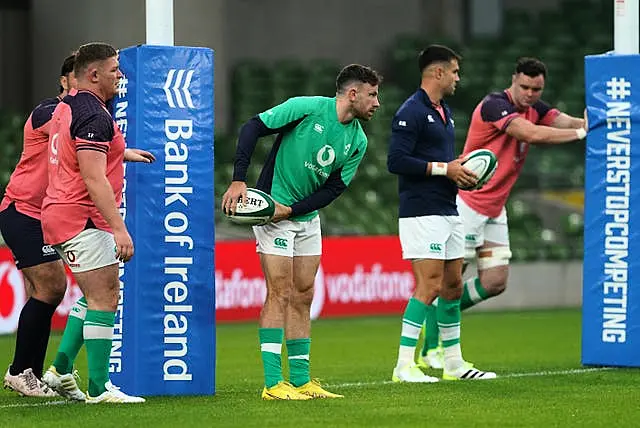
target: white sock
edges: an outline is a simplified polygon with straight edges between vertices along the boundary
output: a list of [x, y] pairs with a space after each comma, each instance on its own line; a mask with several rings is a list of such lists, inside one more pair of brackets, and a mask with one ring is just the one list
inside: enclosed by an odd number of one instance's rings
[[460, 323], [447, 325], [445, 324], [439, 324], [440, 332], [443, 343], [448, 343], [446, 342], [456, 340], [457, 343], [444, 347], [444, 367], [446, 371], [454, 371], [461, 367], [465, 363], [462, 357], [460, 341]]
[[417, 341], [419, 337], [421, 329], [421, 325], [416, 325], [410, 321], [403, 319], [401, 337], [401, 342], [398, 355], [397, 367], [403, 367], [414, 362], [414, 358]]
[[464, 361], [462, 357], [461, 348], [460, 342], [456, 344], [445, 348], [444, 349], [444, 369], [449, 372], [457, 370], [464, 365]]
[[407, 346], [402, 346], [402, 344], [399, 348], [399, 352], [398, 356], [397, 367], [399, 368], [413, 363], [415, 351], [415, 347]]

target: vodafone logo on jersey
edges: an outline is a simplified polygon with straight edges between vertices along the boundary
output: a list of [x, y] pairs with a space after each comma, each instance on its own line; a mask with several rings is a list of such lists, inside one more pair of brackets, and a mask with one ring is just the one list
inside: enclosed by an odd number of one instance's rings
[[1, 256], [0, 261], [0, 334], [10, 333], [16, 330], [21, 310], [26, 300], [26, 295], [22, 276], [11, 260]]
[[58, 133], [55, 133], [51, 139], [50, 148], [50, 155], [49, 162], [54, 165], [58, 164], [58, 156], [57, 158], [58, 150], [58, 144], [57, 142], [59, 135]]

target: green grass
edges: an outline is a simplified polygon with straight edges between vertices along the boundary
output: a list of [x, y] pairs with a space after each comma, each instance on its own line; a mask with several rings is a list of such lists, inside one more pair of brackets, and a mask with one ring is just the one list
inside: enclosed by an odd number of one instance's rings
[[[279, 427], [418, 427], [422, 426], [503, 427], [635, 426], [640, 417], [637, 404], [640, 399], [640, 372], [632, 369], [618, 369], [595, 371], [562, 372], [580, 368], [580, 312], [571, 310], [477, 314], [464, 316], [463, 335], [464, 357], [482, 369], [496, 371], [501, 378], [490, 381], [448, 382], [420, 385], [394, 384], [388, 383], [396, 358], [400, 327], [399, 317], [389, 317], [325, 320], [313, 323], [312, 375], [320, 377], [332, 390], [346, 395], [344, 400], [314, 400], [306, 402], [263, 402], [259, 397], [262, 386], [262, 369], [257, 344], [257, 333], [255, 324], [223, 325], [218, 326], [217, 392], [214, 397], [150, 397], [144, 405], [116, 406], [91, 406], [75, 404], [27, 406], [48, 400], [22, 398], [8, 391], [0, 392], [0, 426], [14, 427], [55, 426], [122, 427], [178, 427], [193, 428], [202, 426]], [[6, 368], [12, 357], [14, 336], [0, 337], [0, 363]], [[86, 358], [82, 353], [77, 363], [86, 384]], [[54, 336], [50, 345], [49, 362], [59, 340], [59, 336]]]

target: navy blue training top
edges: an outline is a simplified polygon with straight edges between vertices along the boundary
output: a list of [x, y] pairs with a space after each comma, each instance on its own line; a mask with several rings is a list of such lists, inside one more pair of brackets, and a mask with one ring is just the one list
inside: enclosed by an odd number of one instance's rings
[[445, 113], [445, 120], [431, 102], [426, 92], [420, 88], [403, 103], [394, 116], [388, 152], [387, 166], [390, 172], [399, 175], [399, 218], [433, 215], [445, 216], [458, 215], [456, 205], [457, 185], [445, 176], [427, 176], [427, 162], [449, 162], [455, 159], [455, 147], [454, 124], [450, 110], [444, 102], [440, 103]]

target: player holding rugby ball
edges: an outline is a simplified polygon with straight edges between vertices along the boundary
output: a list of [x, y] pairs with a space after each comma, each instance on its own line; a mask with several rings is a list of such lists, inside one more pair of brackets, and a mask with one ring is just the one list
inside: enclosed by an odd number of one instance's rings
[[415, 291], [408, 303], [403, 316], [398, 359], [391, 378], [396, 382], [431, 383], [439, 379], [424, 374], [414, 362], [414, 354], [421, 328], [435, 299], [440, 299], [435, 317], [441, 328], [444, 351], [443, 379], [451, 380], [496, 378], [496, 373], [480, 371], [463, 361], [460, 340], [460, 298], [462, 294], [462, 267], [464, 252], [464, 237], [463, 226], [456, 207], [457, 188], [472, 188], [477, 186], [477, 176], [463, 165], [463, 159], [455, 157], [454, 123], [450, 111], [443, 98], [453, 94], [459, 78], [459, 56], [446, 46], [431, 45], [419, 54], [418, 64], [421, 75], [421, 87], [403, 103], [394, 116], [388, 154], [387, 165], [390, 172], [399, 175], [399, 232], [403, 258], [411, 261], [415, 282]]
[[[505, 204], [524, 164], [530, 144], [560, 144], [585, 139], [588, 128], [586, 119], [573, 117], [549, 106], [541, 99], [547, 73], [546, 65], [537, 59], [524, 57], [517, 60], [510, 88], [503, 91], [489, 94], [478, 104], [473, 113], [463, 153], [465, 155], [477, 149], [489, 149], [498, 157], [498, 167], [494, 176], [482, 189], [471, 191], [460, 191], [457, 200], [458, 211], [464, 223], [465, 243], [465, 261], [477, 260], [478, 276], [465, 281], [461, 302], [461, 311], [500, 294], [506, 289], [509, 259], [511, 255]], [[424, 348], [419, 362], [421, 366], [437, 367], [442, 364], [441, 353], [438, 349], [438, 333], [436, 324], [427, 322]]]

